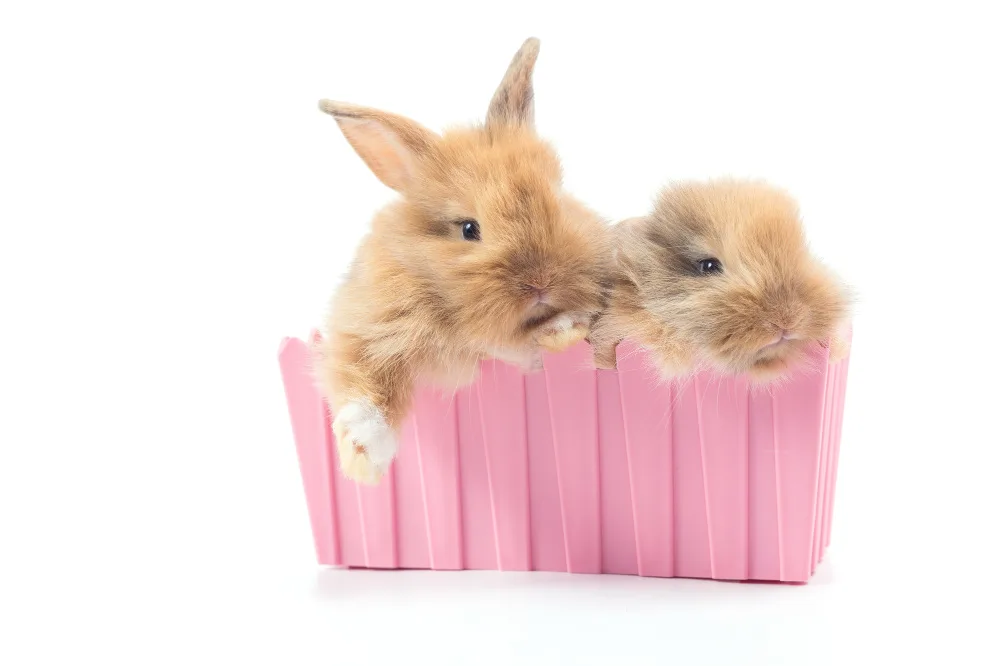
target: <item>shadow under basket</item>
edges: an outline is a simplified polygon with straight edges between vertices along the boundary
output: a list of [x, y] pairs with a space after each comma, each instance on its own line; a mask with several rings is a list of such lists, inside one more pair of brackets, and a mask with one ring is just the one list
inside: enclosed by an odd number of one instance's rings
[[310, 347], [300, 339], [285, 339], [279, 355], [319, 563], [368, 568], [528, 570], [767, 581], [804, 582], [811, 577], [829, 544], [848, 360], [829, 363], [828, 350], [817, 348], [801, 371], [778, 385], [754, 389], [745, 378], [700, 374], [679, 384], [661, 382], [647, 353], [626, 344], [618, 348], [618, 371], [594, 370], [587, 344], [545, 358], [543, 371], [527, 375], [498, 361], [483, 361], [478, 381], [454, 393], [429, 388], [419, 391], [401, 437], [399, 456], [378, 486], [357, 485], [340, 475], [328, 412], [310, 374]]

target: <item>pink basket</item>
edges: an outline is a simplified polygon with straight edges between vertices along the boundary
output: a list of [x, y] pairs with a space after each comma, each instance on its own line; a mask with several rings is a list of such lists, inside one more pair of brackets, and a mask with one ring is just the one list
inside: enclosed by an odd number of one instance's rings
[[398, 459], [378, 487], [359, 486], [339, 475], [328, 413], [310, 375], [308, 346], [299, 339], [285, 339], [279, 354], [319, 563], [374, 568], [533, 570], [746, 580], [804, 582], [810, 578], [829, 543], [848, 359], [830, 365], [826, 351], [816, 352], [808, 368], [777, 387], [753, 390], [745, 379], [700, 374], [680, 386], [659, 381], [648, 357], [636, 348], [620, 347], [618, 371], [593, 370], [587, 345], [545, 358], [545, 371], [527, 376], [501, 362], [484, 361], [478, 382], [453, 394], [422, 390], [403, 431]]

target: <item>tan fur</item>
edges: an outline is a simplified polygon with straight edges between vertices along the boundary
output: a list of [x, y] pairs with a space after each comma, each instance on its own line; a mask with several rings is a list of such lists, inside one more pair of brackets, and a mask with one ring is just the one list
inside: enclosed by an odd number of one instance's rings
[[[809, 253], [796, 204], [787, 194], [768, 185], [751, 181], [719, 180], [706, 183], [679, 184], [661, 191], [651, 216], [621, 222], [615, 228], [615, 268], [610, 306], [596, 323], [590, 337], [595, 347], [595, 359], [599, 367], [615, 367], [615, 345], [624, 338], [632, 338], [654, 351], [666, 376], [686, 375], [704, 366], [726, 373], [748, 373], [759, 382], [779, 378], [802, 357], [808, 344], [827, 344], [847, 316], [848, 298], [834, 276]], [[721, 260], [722, 273], [701, 274], [696, 262], [709, 258]], [[793, 338], [767, 347], [783, 329]], [[843, 353], [841, 340], [834, 343], [836, 354]]]
[[[345, 281], [333, 298], [325, 339], [316, 347], [316, 372], [334, 413], [348, 400], [369, 399], [396, 430], [409, 408], [415, 383], [426, 378], [455, 387], [473, 379], [478, 362], [486, 356], [521, 359], [537, 355], [539, 341], [564, 342], [550, 326], [554, 314], [568, 314], [584, 335], [594, 314], [605, 304], [610, 245], [608, 227], [583, 205], [561, 190], [561, 166], [555, 151], [534, 132], [531, 73], [539, 46], [533, 38], [518, 52], [493, 99], [485, 125], [453, 129], [439, 135], [410, 120], [375, 110], [324, 100], [320, 108], [334, 116], [349, 141], [375, 174], [402, 197], [377, 214]], [[481, 229], [481, 242], [462, 240], [461, 220], [477, 220]], [[548, 290], [549, 305], [535, 305], [532, 287]]]

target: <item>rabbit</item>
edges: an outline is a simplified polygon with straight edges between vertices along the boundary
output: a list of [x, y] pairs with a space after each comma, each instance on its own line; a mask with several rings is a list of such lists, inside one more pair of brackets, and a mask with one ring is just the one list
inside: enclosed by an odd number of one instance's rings
[[558, 351], [586, 337], [593, 316], [606, 305], [611, 248], [609, 224], [561, 189], [561, 164], [553, 148], [535, 134], [532, 76], [540, 42], [532, 37], [517, 51], [488, 108], [484, 125], [451, 129], [439, 135], [400, 115], [339, 102], [321, 100], [320, 109], [333, 116], [349, 143], [378, 178], [401, 197], [377, 213], [345, 279], [332, 300], [325, 336], [314, 346], [315, 373], [331, 411], [342, 473], [348, 478], [373, 485], [381, 479], [397, 452], [399, 426], [409, 410], [415, 385], [424, 381], [457, 388], [474, 380], [480, 361], [489, 357], [516, 364], [528, 372], [542, 368], [542, 350]]
[[589, 337], [597, 368], [616, 368], [616, 345], [627, 337], [652, 351], [663, 376], [676, 379], [706, 368], [729, 374], [746, 373], [755, 384], [777, 381], [802, 360], [809, 344], [832, 344], [831, 359], [845, 356], [849, 348], [840, 332], [848, 316], [850, 296], [838, 279], [809, 252], [796, 203], [787, 193], [763, 182], [727, 179], [698, 183], [679, 183], [660, 191], [650, 216], [629, 219], [614, 225], [614, 267], [610, 303], [595, 321]]

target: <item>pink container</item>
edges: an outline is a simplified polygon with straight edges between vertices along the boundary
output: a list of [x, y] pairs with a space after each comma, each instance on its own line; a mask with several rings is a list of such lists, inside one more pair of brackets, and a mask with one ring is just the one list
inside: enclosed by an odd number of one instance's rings
[[830, 365], [826, 350], [817, 350], [809, 367], [775, 388], [751, 389], [746, 379], [700, 374], [680, 386], [660, 382], [644, 351], [623, 346], [617, 371], [593, 370], [587, 345], [545, 358], [545, 371], [529, 375], [496, 361], [483, 362], [479, 381], [455, 394], [421, 390], [403, 431], [398, 459], [378, 487], [359, 486], [339, 475], [329, 417], [310, 375], [308, 345], [299, 339], [285, 339], [279, 354], [319, 563], [374, 568], [532, 570], [745, 580], [803, 582], [810, 578], [829, 543], [848, 359]]

